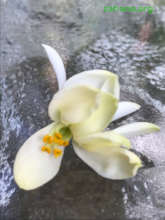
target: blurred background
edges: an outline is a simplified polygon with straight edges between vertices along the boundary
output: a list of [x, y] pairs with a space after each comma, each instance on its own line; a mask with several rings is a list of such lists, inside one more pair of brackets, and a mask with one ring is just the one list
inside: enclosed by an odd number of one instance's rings
[[[1, 73], [0, 78], [0, 213], [0, 220], [138, 220], [165, 220], [165, 214], [165, 89], [165, 2], [161, 0], [94, 0], [42, 0], [38, 1], [30, 0], [1, 0], [0, 7], [0, 22], [1, 27], [0, 44]], [[14, 182], [12, 170], [15, 156], [18, 149], [30, 135], [50, 122], [47, 112], [48, 105], [53, 95], [57, 90], [56, 78], [41, 45], [43, 43], [52, 46], [59, 52], [63, 59], [66, 67], [68, 77], [82, 71], [96, 68], [109, 70], [119, 75], [121, 86], [121, 100], [137, 102], [142, 106], [141, 110], [131, 116], [113, 123], [110, 127], [115, 127], [132, 121], [147, 121], [161, 126], [161, 132], [140, 137], [134, 138], [131, 143], [144, 161], [145, 167], [141, 169], [136, 177], [125, 181], [115, 181], [104, 179], [96, 174], [73, 153], [72, 146], [67, 148], [60, 172], [55, 179], [39, 189], [27, 192], [19, 189]], [[154, 9], [153, 13], [141, 12], [104, 12], [104, 6], [149, 6]]]

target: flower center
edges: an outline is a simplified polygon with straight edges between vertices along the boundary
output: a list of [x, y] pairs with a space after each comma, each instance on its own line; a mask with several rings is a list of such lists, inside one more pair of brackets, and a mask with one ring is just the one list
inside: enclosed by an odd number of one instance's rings
[[53, 154], [55, 158], [57, 158], [62, 155], [63, 150], [64, 149], [60, 147], [65, 147], [69, 145], [69, 142], [72, 136], [72, 135], [69, 128], [64, 126], [65, 125], [59, 124], [58, 124], [51, 130], [49, 134], [47, 134], [43, 137], [43, 141], [44, 145], [42, 146], [41, 151], [45, 152], [49, 154]]

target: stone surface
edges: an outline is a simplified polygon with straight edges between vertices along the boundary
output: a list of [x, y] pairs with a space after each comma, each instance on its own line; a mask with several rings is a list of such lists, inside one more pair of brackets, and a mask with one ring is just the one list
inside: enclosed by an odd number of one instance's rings
[[[0, 101], [1, 105], [0, 114], [0, 219], [5, 220], [86, 220], [95, 220], [99, 219], [106, 220], [165, 220], [165, 150], [164, 146], [165, 140], [165, 67], [164, 63], [165, 49], [165, 42], [164, 37], [165, 29], [164, 22], [165, 18], [163, 1], [140, 1], [133, 5], [142, 5], [151, 4], [156, 9], [152, 15], [145, 13], [120, 13], [108, 14], [103, 12], [104, 6], [109, 5], [109, 1], [75, 0], [40, 1], [24, 0], [20, 1], [4, 0], [1, 3], [1, 50]], [[144, 161], [144, 166], [135, 178], [124, 181], [113, 181], [102, 178], [96, 174], [74, 154], [72, 147], [67, 148], [60, 172], [55, 179], [39, 189], [28, 192], [18, 189], [13, 180], [12, 169], [15, 156], [18, 149], [30, 135], [50, 122], [47, 113], [47, 106], [57, 88], [55, 76], [41, 47], [41, 43], [46, 43], [55, 46], [65, 60], [68, 76], [84, 70], [98, 68], [110, 70], [118, 74], [120, 78], [121, 88], [121, 100], [127, 100], [139, 103], [143, 107], [137, 113], [113, 123], [110, 127], [116, 127], [122, 124], [135, 121], [146, 121], [158, 124], [161, 128], [161, 132], [132, 139], [132, 145], [141, 156]], [[113, 5], [130, 5], [130, 0], [113, 1]]]

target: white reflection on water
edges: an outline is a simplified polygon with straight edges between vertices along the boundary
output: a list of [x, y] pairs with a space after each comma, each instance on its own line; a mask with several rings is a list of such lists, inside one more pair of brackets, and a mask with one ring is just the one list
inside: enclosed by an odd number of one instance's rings
[[[15, 147], [13, 140], [9, 140], [12, 136], [13, 131], [15, 135], [15, 139], [17, 138], [20, 132], [21, 128], [21, 120], [17, 111], [16, 110], [16, 104], [12, 104], [14, 103], [14, 97], [11, 92], [12, 92], [12, 87], [9, 87], [6, 83], [5, 79], [2, 79], [1, 82], [2, 83], [1, 90], [1, 94], [3, 94], [1, 102], [1, 108], [2, 132], [2, 136], [0, 142], [0, 207], [4, 207], [8, 205], [11, 197], [15, 191], [15, 186], [13, 182], [12, 164], [9, 157], [11, 156], [9, 152], [8, 151], [10, 148], [11, 155]], [[13, 84], [15, 84], [15, 80], [12, 80]]]
[[3, 207], [7, 206], [8, 205], [10, 201], [10, 197], [12, 196], [15, 191], [15, 188], [11, 186], [11, 184], [13, 181], [12, 169], [11, 168], [8, 162], [7, 163], [7, 158], [4, 152], [0, 152], [1, 157], [0, 162], [0, 206]]

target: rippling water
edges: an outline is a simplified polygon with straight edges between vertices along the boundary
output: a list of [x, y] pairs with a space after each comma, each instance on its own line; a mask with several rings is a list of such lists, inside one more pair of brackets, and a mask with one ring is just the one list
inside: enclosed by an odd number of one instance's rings
[[[149, 1], [155, 8], [154, 15], [120, 13], [113, 16], [109, 14], [103, 14], [103, 8], [107, 3], [106, 1], [95, 3], [91, 0], [71, 1], [62, 0], [54, 1], [50, 0], [37, 2], [25, 0], [21, 1], [3, 1], [2, 7], [3, 11], [2, 21], [3, 20], [1, 40], [2, 46], [2, 60], [0, 82], [0, 101], [1, 105], [0, 116], [0, 213], [0, 219], [6, 220], [35, 219], [47, 220], [62, 219], [66, 220], [71, 219], [86, 219], [147, 220], [151, 219], [160, 220], [165, 219], [165, 186], [164, 182], [165, 172], [165, 146], [164, 126], [165, 118], [165, 67], [164, 63], [165, 47], [164, 35], [165, 31], [164, 22], [165, 18], [163, 2]], [[119, 74], [121, 86], [121, 99], [137, 102], [142, 106], [140, 111], [124, 119], [112, 124], [112, 128], [132, 121], [149, 121], [157, 124], [162, 128], [160, 133], [134, 138], [132, 142], [133, 147], [145, 158], [146, 166], [134, 179], [123, 181], [110, 181], [98, 176], [74, 155], [72, 148], [67, 148], [60, 174], [55, 179], [40, 189], [29, 192], [25, 192], [17, 188], [13, 180], [12, 171], [13, 163], [17, 150], [30, 135], [50, 122], [47, 113], [47, 106], [53, 94], [57, 89], [55, 76], [40, 46], [41, 43], [47, 43], [55, 47], [62, 55], [66, 64], [68, 76], [84, 70], [97, 68], [106, 69]], [[120, 4], [124, 1], [116, 1], [116, 4]], [[139, 5], [146, 1], [139, 1]], [[126, 0], [125, 4], [131, 2]], [[148, 164], [152, 164], [151, 169]]]
[[165, 188], [163, 182], [165, 159], [164, 161], [165, 150], [164, 146], [165, 140], [164, 132], [165, 114], [165, 95], [164, 91], [165, 87], [165, 79], [164, 52], [158, 45], [148, 42], [144, 42], [141, 45], [140, 39], [136, 39], [127, 34], [123, 34], [122, 32], [110, 31], [110, 33], [104, 34], [92, 44], [79, 53], [73, 58], [74, 62], [70, 64], [70, 68], [75, 70], [75, 73], [87, 69], [91, 69], [95, 68], [100, 69], [107, 69], [118, 74], [121, 82], [121, 100], [134, 101], [138, 103], [142, 106], [141, 110], [126, 119], [113, 124], [115, 127], [129, 122], [138, 121], [149, 121], [157, 124], [162, 128], [160, 133], [147, 135], [143, 137], [137, 137], [132, 140], [133, 147], [153, 161], [156, 166], [150, 169], [141, 170], [140, 174], [131, 180], [126, 181], [124, 186], [120, 189], [123, 194], [123, 202], [127, 218], [132, 219], [162, 219], [165, 215], [164, 210]]

